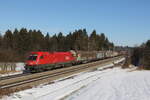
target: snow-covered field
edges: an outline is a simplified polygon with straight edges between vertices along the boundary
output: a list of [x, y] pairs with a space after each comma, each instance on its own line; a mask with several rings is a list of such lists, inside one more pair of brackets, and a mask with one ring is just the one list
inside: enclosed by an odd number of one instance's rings
[[[65, 78], [54, 81], [54, 83], [53, 84], [41, 85], [37, 87], [19, 92], [13, 94], [9, 96], [2, 98], [5, 100], [53, 100], [60, 100], [58, 99], [65, 100], [149, 100], [150, 96], [150, 72], [148, 71], [129, 71], [133, 69], [122, 69], [119, 67], [115, 67], [111, 69], [102, 70], [98, 70], [100, 69], [94, 71], [84, 72]], [[102, 66], [105, 67], [107, 66]]]

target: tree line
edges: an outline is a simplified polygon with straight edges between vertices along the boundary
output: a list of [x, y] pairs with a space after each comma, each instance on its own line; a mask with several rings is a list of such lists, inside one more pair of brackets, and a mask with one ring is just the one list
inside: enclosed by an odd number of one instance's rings
[[3, 62], [7, 62], [24, 61], [29, 52], [34, 51], [51, 51], [49, 52], [58, 51], [63, 51], [76, 50], [89, 51], [108, 50], [113, 49], [114, 45], [113, 43], [108, 40], [104, 33], [98, 34], [94, 29], [90, 35], [89, 36], [86, 30], [87, 29], [82, 29], [76, 30], [73, 32], [68, 33], [70, 34], [65, 35], [61, 32], [60, 32], [57, 34], [52, 35], [51, 37], [48, 32], [45, 36], [40, 30], [28, 30], [25, 28], [21, 28], [20, 30], [16, 29], [14, 31], [8, 30], [2, 35], [0, 35], [0, 61]]
[[137, 66], [139, 66], [145, 69], [150, 69], [150, 40], [146, 41], [148, 42], [142, 44], [141, 46], [137, 47], [134, 48], [133, 51], [131, 58], [132, 59], [132, 63]]

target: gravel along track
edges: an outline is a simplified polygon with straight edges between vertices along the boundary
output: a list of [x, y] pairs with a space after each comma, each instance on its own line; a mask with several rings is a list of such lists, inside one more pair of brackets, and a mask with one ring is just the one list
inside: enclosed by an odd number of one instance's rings
[[90, 63], [74, 66], [60, 69], [44, 72], [40, 73], [32, 74], [27, 75], [14, 78], [10, 79], [2, 80], [0, 82], [0, 91], [4, 89], [20, 88], [28, 86], [32, 86], [30, 87], [37, 85], [55, 80], [59, 78], [65, 77], [73, 74], [85, 71], [94, 69], [101, 65], [102, 65], [106, 64], [111, 63], [119, 59], [124, 58], [121, 56], [119, 57], [117, 57], [103, 60]]
[[32, 73], [22, 73], [24, 74], [19, 74], [7, 76], [0, 77], [0, 81], [10, 79], [23, 76], [31, 74]]
[[[19, 74], [7, 76], [0, 77], [0, 81], [5, 80], [12, 79], [13, 78], [20, 77], [28, 75], [31, 75], [32, 74], [32, 75], [36, 73], [32, 73], [27, 72], [25, 73]], [[51, 71], [58, 70], [60, 69], [52, 69], [54, 70], [49, 70]], [[75, 65], [72, 67], [76, 66], [78, 65]], [[38, 73], [42, 73], [44, 72], [40, 72]], [[80, 63], [80, 65], [81, 65], [81, 64]]]

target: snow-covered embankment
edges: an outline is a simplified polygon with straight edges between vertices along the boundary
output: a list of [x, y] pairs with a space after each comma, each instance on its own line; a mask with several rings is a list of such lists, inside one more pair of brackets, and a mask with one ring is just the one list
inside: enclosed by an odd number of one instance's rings
[[[61, 79], [54, 81], [54, 83], [53, 84], [43, 85], [30, 89], [13, 94], [12, 95], [8, 97], [4, 97], [4, 99], [8, 99], [25, 100], [29, 100], [27, 99], [34, 100], [52, 100], [58, 100], [63, 98], [64, 99], [68, 99], [73, 97], [76, 93], [80, 93], [80, 91], [81, 91], [102, 78], [103, 77], [113, 75], [117, 72], [121, 70], [122, 69], [116, 68], [112, 69], [109, 69], [101, 71], [99, 71], [100, 69], [94, 71], [84, 72]], [[108, 65], [102, 66], [100, 67], [103, 68], [109, 67], [113, 65], [113, 63]], [[125, 59], [120, 59], [120, 61], [118, 59], [118, 62], [123, 61]]]

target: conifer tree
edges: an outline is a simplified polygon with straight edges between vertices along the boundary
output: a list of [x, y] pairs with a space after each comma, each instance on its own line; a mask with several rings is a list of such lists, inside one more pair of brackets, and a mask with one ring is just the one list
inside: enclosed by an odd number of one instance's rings
[[9, 30], [8, 29], [5, 33], [4, 38], [4, 48], [7, 49], [12, 49], [13, 47], [13, 35], [11, 31]]

